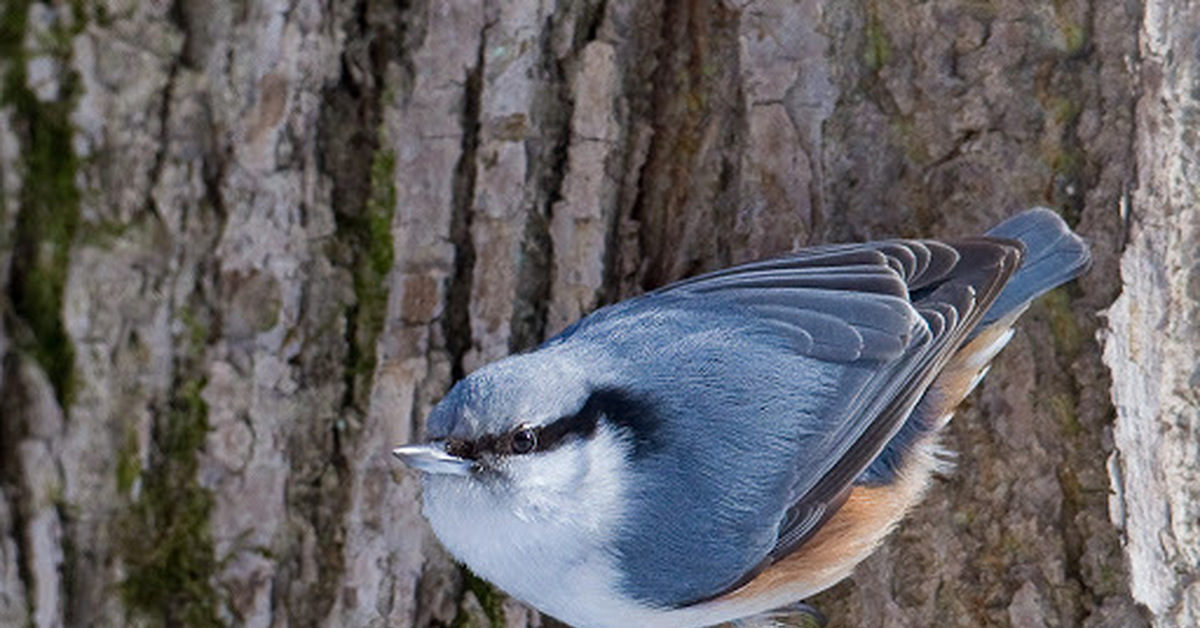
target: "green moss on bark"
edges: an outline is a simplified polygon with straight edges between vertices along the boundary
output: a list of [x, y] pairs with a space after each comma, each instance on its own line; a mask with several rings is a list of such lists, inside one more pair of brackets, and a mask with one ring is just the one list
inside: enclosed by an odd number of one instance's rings
[[391, 224], [397, 197], [394, 181], [395, 165], [395, 154], [387, 149], [377, 153], [372, 165], [371, 178], [372, 195], [369, 199], [366, 213], [364, 217], [368, 249], [368, 257], [372, 273], [382, 276], [390, 270], [394, 260], [393, 240], [391, 233]]
[[[214, 501], [211, 492], [198, 483], [199, 454], [205, 446], [209, 430], [207, 405], [201, 396], [206, 383], [200, 373], [203, 353], [210, 339], [211, 328], [200, 310], [185, 304], [177, 314], [183, 329], [176, 339], [177, 373], [166, 407], [157, 413], [147, 457], [140, 452], [136, 434], [131, 425], [118, 455], [117, 484], [123, 496], [131, 500], [117, 524], [117, 548], [123, 558], [126, 575], [118, 590], [127, 608], [136, 615], [153, 620], [158, 625], [209, 628], [223, 625], [218, 613], [222, 599], [213, 582], [219, 567], [209, 526]], [[142, 460], [148, 457], [147, 469], [141, 468]]]
[[883, 21], [877, 6], [873, 3], [869, 6], [865, 31], [866, 40], [863, 55], [864, 65], [873, 72], [877, 72], [889, 63], [892, 56], [892, 46], [883, 25]]
[[397, 198], [394, 180], [395, 154], [388, 150], [378, 150], [373, 159], [370, 172], [370, 192], [361, 213], [339, 216], [337, 227], [339, 241], [353, 251], [354, 260], [352, 264], [353, 280], [356, 302], [350, 314], [354, 332], [349, 354], [349, 373], [353, 378], [354, 402], [362, 402], [361, 396], [369, 389], [369, 382], [365, 381], [374, 372], [376, 359], [375, 343], [383, 328], [386, 315], [388, 294], [387, 278], [394, 261], [394, 248], [391, 225]]
[[[505, 615], [503, 609], [504, 595], [489, 583], [477, 576], [468, 569], [463, 568], [464, 590], [474, 595], [482, 608], [491, 628], [502, 628], [505, 624]], [[461, 609], [452, 624], [452, 628], [484, 628], [473, 625], [472, 616]]]
[[1036, 302], [1039, 312], [1048, 319], [1052, 328], [1056, 353], [1068, 364], [1078, 356], [1084, 344], [1084, 334], [1080, 327], [1076, 317], [1070, 306], [1072, 298], [1070, 293], [1071, 287], [1061, 287], [1047, 293]]
[[[79, 213], [80, 193], [76, 186], [78, 159], [73, 151], [70, 117], [78, 91], [77, 76], [64, 70], [57, 100], [42, 102], [27, 84], [28, 53], [24, 45], [30, 1], [8, 2], [0, 14], [0, 56], [9, 61], [0, 95], [0, 102], [13, 109], [12, 123], [22, 145], [22, 184], [13, 239], [12, 277], [9, 292], [15, 314], [28, 326], [31, 338], [20, 347], [31, 354], [45, 370], [63, 407], [70, 404], [75, 353], [63, 323], [63, 294], [66, 284], [71, 248], [80, 220]], [[39, 42], [40, 53], [56, 57], [63, 68], [69, 67], [71, 37], [78, 32], [83, 16], [77, 9], [73, 27], [56, 24], [49, 37]]]
[[201, 397], [204, 381], [192, 380], [179, 383], [170, 405], [155, 435], [156, 451], [152, 454], [150, 467], [142, 476], [142, 492], [130, 508], [121, 528], [124, 537], [121, 541], [127, 572], [120, 591], [127, 606], [137, 613], [169, 626], [179, 625], [204, 628], [222, 626], [217, 612], [219, 597], [212, 581], [219, 565], [214, 552], [209, 523], [213, 502], [211, 494], [197, 483], [197, 453], [204, 445], [208, 430], [206, 405]]
[[130, 427], [126, 427], [123, 441], [117, 453], [117, 463], [116, 470], [118, 491], [123, 495], [129, 495], [141, 475], [141, 465], [140, 454], [136, 431]]

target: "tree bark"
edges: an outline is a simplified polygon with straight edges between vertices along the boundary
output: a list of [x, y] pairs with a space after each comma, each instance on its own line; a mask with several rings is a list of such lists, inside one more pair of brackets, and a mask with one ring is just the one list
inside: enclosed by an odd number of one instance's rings
[[971, 235], [1032, 204], [1056, 208], [1093, 244], [1091, 273], [1034, 304], [1013, 341], [949, 429], [957, 466], [855, 577], [812, 600], [838, 626], [1192, 626], [1200, 622], [1200, 431], [1200, 263], [1195, 130], [1199, 6], [1194, 2], [1065, 0], [1052, 3], [882, 0], [717, 2], [422, 0], [75, 0], [8, 0], [0, 10], [0, 625], [50, 626], [543, 626], [553, 624], [453, 564], [420, 518], [418, 479], [389, 458], [391, 447], [420, 436], [425, 415], [454, 380], [488, 362], [535, 345], [592, 309], [689, 275], [818, 243], [872, 238]]
[[1200, 198], [1197, 187], [1195, 116], [1198, 104], [1195, 89], [1200, 76], [1196, 55], [1178, 57], [1176, 51], [1195, 48], [1200, 27], [1200, 11], [1195, 3], [1148, 2], [1141, 40], [1141, 75], [1144, 92], [1136, 109], [1137, 185], [1131, 200], [1131, 233], [1121, 260], [1122, 295], [1109, 308], [1104, 358], [1113, 375], [1112, 397], [1117, 410], [1114, 432], [1115, 451], [1110, 459], [1113, 520], [1122, 532], [1129, 561], [1130, 590], [1135, 600], [1145, 606], [1161, 626], [1200, 626], [1200, 465], [1198, 427], [1200, 423]]

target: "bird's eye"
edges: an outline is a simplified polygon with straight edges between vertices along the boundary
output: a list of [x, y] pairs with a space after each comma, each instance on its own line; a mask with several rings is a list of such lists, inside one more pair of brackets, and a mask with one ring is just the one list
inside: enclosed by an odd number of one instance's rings
[[532, 452], [537, 446], [537, 434], [535, 429], [526, 427], [528, 428], [522, 428], [513, 433], [511, 443], [511, 449], [514, 454], [526, 454]]

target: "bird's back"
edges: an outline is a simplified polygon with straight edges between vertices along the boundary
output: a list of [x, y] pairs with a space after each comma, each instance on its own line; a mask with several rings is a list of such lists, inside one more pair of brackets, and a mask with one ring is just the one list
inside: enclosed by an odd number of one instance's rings
[[[824, 436], [820, 421], [838, 402], [833, 397], [842, 368], [793, 352], [772, 330], [735, 312], [673, 309], [670, 303], [659, 303], [652, 318], [623, 318], [591, 330], [579, 340], [589, 343], [591, 332], [608, 336], [610, 349], [638, 375], [620, 384], [639, 405], [626, 421], [633, 441], [629, 469], [639, 490], [629, 496], [623, 531], [616, 535], [625, 588], [642, 602], [671, 607], [707, 597], [735, 585], [774, 545], [796, 469], [806, 466], [796, 458]], [[731, 480], [739, 489], [730, 493]]]

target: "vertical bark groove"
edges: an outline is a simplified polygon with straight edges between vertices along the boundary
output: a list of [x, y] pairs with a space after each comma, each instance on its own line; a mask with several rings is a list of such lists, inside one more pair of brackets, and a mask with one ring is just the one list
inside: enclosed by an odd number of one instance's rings
[[[464, 376], [463, 358], [471, 345], [471, 332], [469, 320], [469, 303], [475, 260], [474, 246], [470, 237], [476, 178], [476, 165], [479, 143], [482, 85], [486, 31], [480, 40], [474, 67], [469, 69], [464, 81], [464, 104], [460, 117], [460, 127], [463, 131], [459, 159], [454, 171], [451, 223], [451, 237], [456, 251], [454, 273], [447, 288], [446, 311], [443, 321], [444, 332], [452, 366], [452, 378], [456, 381]], [[413, 434], [420, 434], [419, 425], [414, 425]], [[413, 421], [420, 422], [420, 417], [412, 416]]]

